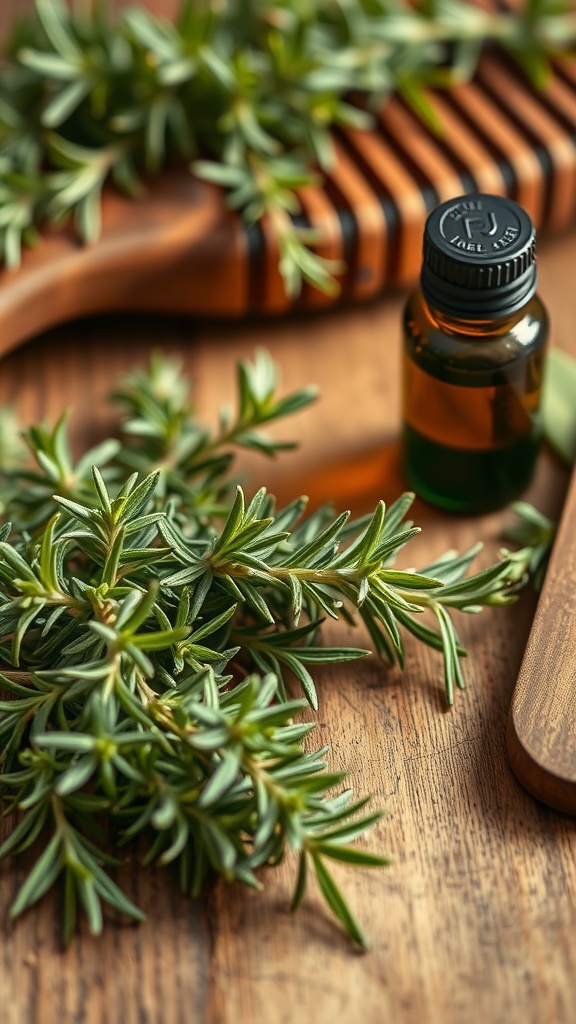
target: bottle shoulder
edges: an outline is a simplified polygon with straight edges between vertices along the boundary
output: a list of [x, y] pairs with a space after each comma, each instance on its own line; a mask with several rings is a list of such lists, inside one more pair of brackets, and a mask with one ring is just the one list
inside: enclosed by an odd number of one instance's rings
[[407, 352], [414, 360], [435, 375], [440, 375], [443, 367], [471, 372], [501, 368], [543, 353], [546, 346], [549, 330], [549, 320], [545, 305], [538, 295], [534, 295], [525, 306], [509, 317], [496, 320], [457, 320], [443, 317], [428, 306], [420, 291], [416, 290], [407, 300], [404, 316], [405, 343]]

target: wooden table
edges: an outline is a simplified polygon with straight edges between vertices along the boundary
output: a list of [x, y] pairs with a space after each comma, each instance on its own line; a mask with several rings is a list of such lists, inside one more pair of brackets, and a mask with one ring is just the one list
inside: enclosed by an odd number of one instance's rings
[[[539, 805], [522, 790], [506, 765], [505, 730], [510, 698], [536, 603], [527, 591], [516, 606], [458, 620], [470, 654], [466, 667], [467, 688], [450, 712], [444, 710], [441, 657], [409, 640], [405, 677], [373, 660], [321, 672], [318, 740], [332, 745], [332, 764], [349, 769], [355, 791], [374, 793], [374, 805], [386, 808], [387, 817], [371, 835], [370, 847], [390, 854], [393, 864], [382, 871], [336, 871], [370, 938], [371, 952], [358, 955], [328, 916], [316, 890], [295, 917], [286, 912], [296, 871], [293, 860], [263, 874], [264, 895], [219, 882], [203, 903], [191, 904], [181, 897], [174, 875], [126, 864], [119, 879], [149, 916], [140, 927], [108, 925], [99, 940], [82, 931], [67, 953], [60, 950], [56, 897], [50, 897], [14, 925], [7, 922], [8, 909], [25, 870], [18, 862], [0, 865], [0, 917], [3, 927], [0, 1002], [2, 1024], [80, 1022], [87, 1024], [279, 1024], [342, 1021], [463, 1024], [504, 1021], [508, 1024], [572, 1024], [576, 1002], [576, 822]], [[332, 498], [339, 508], [367, 511], [380, 496], [392, 500], [404, 487], [399, 466], [399, 318], [402, 296], [364, 307], [289, 320], [235, 324], [119, 316], [69, 324], [31, 342], [4, 359], [0, 379], [0, 402], [16, 401], [24, 423], [45, 415], [52, 421], [68, 403], [75, 407], [74, 436], [79, 449], [115, 427], [104, 397], [119, 373], [144, 362], [157, 346], [182, 356], [202, 416], [213, 422], [220, 402], [233, 396], [234, 360], [266, 344], [279, 364], [286, 390], [315, 381], [322, 391], [320, 403], [282, 426], [284, 435], [298, 437], [302, 449], [272, 464], [253, 458], [243, 461], [252, 488], [264, 482], [284, 498], [308, 491], [314, 504]], [[461, 549], [480, 538], [487, 542], [486, 561], [495, 554], [507, 513], [472, 519], [454, 518], [418, 504], [415, 519], [424, 527], [411, 556], [425, 562], [452, 545]], [[555, 343], [576, 353], [573, 325], [576, 236], [541, 246], [541, 291], [552, 313]], [[543, 451], [528, 498], [549, 514], [559, 514], [568, 474], [548, 451]], [[346, 626], [339, 634], [359, 642]]]

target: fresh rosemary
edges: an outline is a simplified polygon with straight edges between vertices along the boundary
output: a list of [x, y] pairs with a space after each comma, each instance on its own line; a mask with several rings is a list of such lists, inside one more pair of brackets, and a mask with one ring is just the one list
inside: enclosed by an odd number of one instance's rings
[[363, 623], [376, 652], [388, 662], [403, 665], [403, 631], [442, 652], [447, 701], [463, 683], [460, 661], [464, 653], [453, 624], [451, 611], [478, 612], [483, 606], [508, 604], [525, 575], [528, 556], [509, 556], [471, 576], [465, 576], [479, 546], [460, 556], [451, 551], [420, 571], [394, 569], [394, 558], [418, 531], [407, 519], [411, 494], [356, 521], [323, 508], [305, 516], [305, 498], [277, 510], [273, 498], [261, 489], [248, 501], [231, 474], [234, 449], [255, 448], [269, 455], [287, 446], [262, 432], [263, 425], [305, 407], [315, 397], [313, 388], [278, 398], [275, 366], [263, 351], [252, 362], [239, 363], [237, 413], [224, 412], [214, 433], [199, 425], [179, 366], [156, 355], [148, 372], [133, 372], [114, 396], [123, 411], [122, 441], [108, 440], [73, 464], [64, 415], [53, 430], [44, 424], [24, 432], [35, 466], [4, 436], [1, 493], [6, 523], [0, 530], [0, 685], [6, 693], [0, 704], [1, 794], [13, 828], [0, 850], [0, 857], [44, 844], [11, 909], [19, 915], [62, 877], [65, 940], [73, 935], [78, 909], [87, 915], [92, 932], [102, 929], [102, 902], [138, 920], [142, 915], [111, 879], [108, 868], [115, 863], [103, 837], [121, 844], [139, 840], [145, 863], [178, 863], [183, 889], [197, 897], [211, 872], [258, 887], [257, 868], [278, 862], [289, 848], [300, 858], [293, 906], [300, 904], [311, 867], [329, 907], [355, 941], [364, 944], [362, 932], [326, 865], [330, 859], [365, 865], [383, 865], [383, 858], [348, 845], [380, 818], [347, 790], [333, 795], [344, 776], [327, 771], [323, 751], [310, 751], [306, 739], [314, 727], [294, 720], [307, 701], [291, 698], [291, 677], [315, 709], [314, 666], [366, 657], [368, 650], [319, 643], [325, 617]]
[[504, 538], [522, 546], [512, 554], [503, 548], [503, 553], [517, 564], [518, 581], [530, 579], [535, 589], [539, 590], [542, 585], [557, 532], [557, 525], [545, 515], [527, 502], [516, 502], [511, 507], [515, 515], [515, 521], [505, 530]]
[[332, 131], [343, 125], [370, 126], [370, 108], [380, 107], [389, 93], [398, 92], [418, 113], [438, 128], [426, 89], [470, 79], [483, 45], [496, 42], [514, 56], [536, 84], [543, 84], [550, 72], [550, 57], [572, 51], [576, 38], [576, 17], [568, 0], [529, 0], [513, 11], [490, 11], [462, 0], [426, 0], [417, 5], [399, 0], [237, 0], [184, 0], [174, 24], [135, 6], [124, 9], [117, 24], [109, 17], [105, 0], [74, 0], [71, 13], [63, 0], [36, 0], [36, 12], [14, 29], [0, 79], [0, 254], [8, 267], [19, 265], [22, 244], [32, 244], [43, 221], [58, 223], [72, 215], [83, 238], [89, 242], [99, 236], [101, 191], [108, 178], [129, 195], [139, 193], [143, 179], [173, 161], [188, 161], [195, 173], [227, 189], [230, 203], [250, 224], [268, 216], [279, 238], [280, 266], [288, 293], [297, 294], [303, 278], [319, 289], [335, 291], [334, 265], [314, 254], [315, 233], [298, 222], [298, 187], [319, 180], [333, 159]]

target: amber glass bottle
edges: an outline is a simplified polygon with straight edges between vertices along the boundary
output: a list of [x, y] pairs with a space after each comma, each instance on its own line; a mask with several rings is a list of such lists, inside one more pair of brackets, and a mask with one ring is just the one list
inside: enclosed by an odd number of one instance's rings
[[522, 493], [532, 475], [540, 437], [539, 404], [549, 318], [536, 292], [535, 232], [528, 214], [513, 201], [496, 196], [472, 195], [444, 203], [429, 215], [424, 235], [424, 258], [420, 287], [409, 299], [405, 310], [404, 389], [404, 467], [409, 484], [423, 498], [446, 509], [466, 513], [488, 511], [502, 506]]

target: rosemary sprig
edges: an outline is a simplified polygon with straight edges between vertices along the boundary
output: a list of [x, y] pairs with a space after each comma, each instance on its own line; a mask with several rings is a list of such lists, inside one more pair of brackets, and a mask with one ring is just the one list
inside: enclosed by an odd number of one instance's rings
[[528, 502], [517, 502], [512, 505], [512, 510], [515, 514], [515, 521], [504, 531], [504, 538], [521, 545], [520, 550], [510, 553], [504, 552], [516, 564], [519, 581], [529, 577], [537, 591], [541, 588], [556, 535], [557, 525]]
[[[362, 621], [378, 655], [402, 665], [404, 631], [442, 653], [447, 701], [463, 683], [460, 659], [465, 654], [452, 621], [452, 610], [470, 612], [513, 601], [522, 571], [515, 555], [467, 577], [478, 546], [461, 556], [452, 551], [419, 572], [394, 568], [395, 557], [419, 531], [407, 520], [411, 494], [356, 521], [323, 508], [306, 517], [304, 498], [280, 509], [262, 488], [248, 501], [230, 474], [234, 446], [249, 446], [270, 454], [285, 445], [263, 438], [261, 425], [304, 407], [313, 397], [312, 388], [279, 399], [274, 365], [262, 351], [238, 368], [238, 412], [224, 414], [214, 434], [198, 424], [179, 368], [156, 355], [148, 373], [133, 373], [115, 395], [125, 413], [123, 446], [108, 441], [73, 465], [63, 416], [53, 431], [44, 424], [25, 433], [37, 467], [17, 461], [13, 444], [3, 442], [9, 457], [1, 475], [5, 506], [13, 518], [0, 529], [0, 660], [6, 668], [0, 679], [6, 698], [0, 702], [1, 792], [7, 812], [18, 812], [0, 854], [19, 853], [41, 838], [45, 845], [11, 908], [14, 916], [33, 904], [59, 879], [63, 879], [64, 937], [70, 939], [80, 910], [95, 933], [102, 927], [101, 902], [138, 920], [142, 915], [111, 880], [104, 833], [126, 843], [140, 836], [147, 862], [178, 863], [183, 890], [198, 896], [211, 872], [260, 887], [257, 869], [295, 850], [300, 862], [293, 906], [302, 900], [310, 867], [332, 912], [356, 941], [364, 944], [362, 933], [326, 865], [329, 859], [372, 866], [386, 861], [348, 845], [379, 819], [346, 791], [332, 795], [343, 776], [326, 771], [324, 751], [310, 752], [304, 741], [314, 726], [293, 721], [307, 701], [288, 698], [288, 675], [295, 677], [312, 707], [317, 708], [313, 666], [367, 657], [369, 650], [320, 643], [325, 617]], [[102, 466], [87, 473], [88, 459]]]
[[512, 12], [490, 12], [462, 0], [427, 0], [419, 5], [387, 0], [316, 0], [295, 4], [288, 0], [232, 0], [224, 5], [184, 0], [173, 24], [138, 7], [125, 8], [116, 24], [107, 13], [106, 3], [75, 2], [70, 12], [63, 0], [36, 0], [36, 12], [17, 27], [10, 43], [0, 81], [0, 253], [7, 266], [19, 265], [22, 245], [35, 241], [37, 224], [73, 216], [81, 236], [90, 241], [99, 235], [101, 189], [108, 178], [129, 194], [138, 193], [142, 179], [174, 160], [192, 161], [193, 171], [227, 189], [230, 202], [250, 224], [268, 215], [278, 236], [282, 271], [288, 293], [297, 294], [303, 279], [326, 291], [336, 290], [335, 266], [314, 253], [315, 236], [294, 216], [302, 213], [297, 189], [320, 179], [333, 160], [331, 132], [340, 125], [369, 126], [371, 110], [396, 91], [434, 127], [438, 127], [426, 89], [470, 79], [483, 46], [494, 42], [506, 48], [539, 86], [548, 78], [554, 55], [572, 52], [576, 38], [576, 18], [568, 1], [531, 0]]

